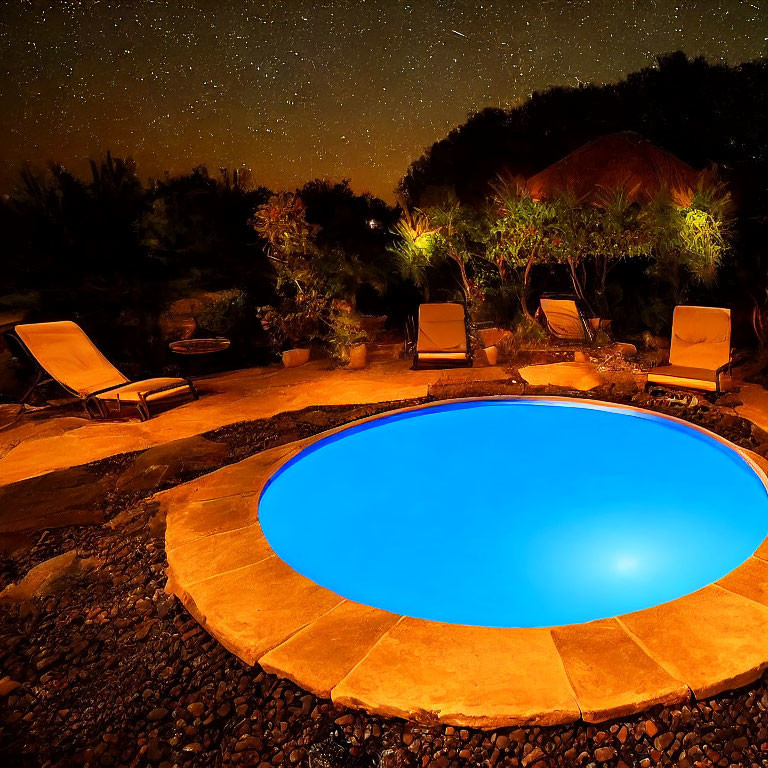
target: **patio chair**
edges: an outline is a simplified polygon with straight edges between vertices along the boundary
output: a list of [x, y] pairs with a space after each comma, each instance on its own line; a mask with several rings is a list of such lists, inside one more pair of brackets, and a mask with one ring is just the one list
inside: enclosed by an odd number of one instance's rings
[[545, 320], [544, 326], [552, 338], [561, 341], [568, 341], [592, 344], [596, 340], [599, 318], [590, 319], [585, 316], [574, 299], [548, 297], [542, 296], [540, 300], [540, 308]]
[[720, 393], [721, 389], [721, 374], [732, 366], [730, 342], [731, 326], [730, 310], [725, 308], [690, 306], [678, 306], [674, 308], [669, 359], [669, 364], [655, 368], [648, 374], [648, 384], [658, 384], [676, 387], [685, 387]]
[[472, 365], [471, 345], [468, 338], [467, 315], [465, 305], [458, 303], [427, 303], [419, 305], [418, 322], [418, 331], [414, 355], [413, 370], [426, 365], [432, 367], [456, 367]]
[[135, 407], [141, 420], [150, 419], [150, 408], [157, 406], [172, 406], [191, 399], [197, 399], [198, 394], [192, 382], [187, 379], [164, 377], [132, 382], [111, 364], [76, 323], [69, 321], [16, 325], [10, 335], [25, 351], [38, 368], [36, 378], [21, 400], [22, 408], [36, 387], [51, 381], [57, 382], [64, 390], [80, 399], [88, 416], [105, 418], [122, 415], [123, 406]]

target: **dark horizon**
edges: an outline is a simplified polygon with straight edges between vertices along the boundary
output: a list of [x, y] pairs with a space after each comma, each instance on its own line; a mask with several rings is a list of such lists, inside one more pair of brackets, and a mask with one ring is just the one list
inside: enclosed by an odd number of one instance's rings
[[181, 11], [172, 3], [22, 3], [2, 8], [0, 65], [6, 75], [0, 128], [7, 140], [0, 162], [0, 189], [9, 191], [22, 164], [61, 163], [79, 175], [87, 173], [89, 159], [111, 154], [135, 159], [142, 178], [189, 172], [195, 166], [252, 168], [255, 183], [275, 189], [292, 189], [315, 177], [348, 178], [356, 192], [368, 191], [393, 203], [392, 191], [413, 160], [470, 115], [487, 107], [513, 108], [534, 92], [552, 87], [619, 82], [629, 73], [653, 65], [656, 56], [675, 50], [732, 65], [764, 57], [768, 35], [768, 12], [753, 2], [707, 2], [692, 10], [664, 1], [638, 6], [634, 1], [560, 4], [524, 2], [511, 14], [508, 4], [397, 2], [359, 4], [353, 14], [342, 1], [315, 5], [300, 2], [257, 8], [242, 3], [220, 8], [209, 2], [195, 2]]

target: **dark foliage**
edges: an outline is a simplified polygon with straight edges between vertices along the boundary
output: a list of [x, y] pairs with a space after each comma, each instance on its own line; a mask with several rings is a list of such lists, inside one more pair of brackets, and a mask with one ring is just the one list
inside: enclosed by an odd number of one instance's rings
[[[0, 279], [0, 310], [13, 319], [23, 307], [26, 321], [75, 319], [110, 359], [131, 376], [170, 372], [183, 363], [169, 352], [167, 330], [164, 334], [160, 317], [173, 301], [217, 292], [218, 297], [239, 296], [237, 307], [219, 313], [222, 319], [238, 315], [226, 333], [233, 341], [231, 352], [217, 359], [229, 366], [265, 363], [266, 341], [255, 308], [273, 300], [275, 275], [265, 251], [265, 243], [248, 223], [255, 209], [272, 195], [268, 189], [252, 184], [248, 171], [222, 169], [215, 176], [201, 165], [188, 174], [141, 183], [133, 161], [114, 158], [108, 154], [104, 163], [91, 162], [91, 179], [79, 179], [64, 168], [51, 163], [47, 171], [25, 167], [12, 194], [0, 201], [0, 216], [5, 252]], [[303, 187], [313, 219], [320, 226], [318, 239], [359, 257], [382, 279], [373, 281], [381, 288], [387, 280], [389, 228], [397, 212], [371, 195], [356, 196], [345, 182], [336, 185], [316, 179]], [[368, 286], [363, 302], [378, 309], [382, 294]], [[198, 323], [198, 332], [211, 331]], [[200, 312], [202, 321], [212, 312]]]
[[508, 112], [492, 107], [470, 116], [466, 123], [452, 131], [411, 165], [399, 186], [400, 194], [412, 205], [418, 205], [430, 186], [451, 186], [463, 202], [475, 202], [487, 196], [489, 183], [504, 170], [527, 177], [538, 172], [594, 138], [612, 132], [632, 129], [698, 169], [715, 162], [728, 172], [750, 179], [768, 164], [768, 149], [761, 128], [768, 118], [768, 62], [763, 60], [732, 67], [708, 64], [702, 57], [690, 61], [682, 51], [658, 58], [657, 65], [632, 74], [618, 84], [552, 88], [542, 93], [536, 92], [522, 105]]
[[[369, 194], [355, 195], [349, 185], [349, 180], [334, 183], [324, 179], [316, 179], [305, 184], [298, 192], [306, 207], [306, 215], [308, 223], [320, 227], [317, 245], [341, 248], [345, 253], [357, 255], [371, 281], [359, 286], [356, 299], [358, 308], [365, 314], [381, 314], [387, 312], [399, 316], [401, 304], [409, 311], [414, 303], [408, 286], [399, 279], [386, 248], [393, 240], [391, 231], [400, 214], [400, 210], [389, 206], [381, 200]], [[418, 293], [414, 302], [418, 303]]]
[[[768, 228], [765, 212], [768, 208], [768, 148], [763, 127], [768, 123], [768, 62], [764, 59], [732, 67], [710, 64], [704, 58], [688, 59], [683, 52], [659, 57], [655, 66], [636, 72], [617, 84], [556, 88], [534, 94], [524, 103], [510, 112], [490, 107], [472, 116], [413, 163], [399, 184], [399, 195], [408, 206], [423, 206], [441, 188], [453, 189], [461, 202], [478, 205], [488, 196], [489, 185], [502, 171], [529, 177], [596, 137], [618, 131], [633, 130], [698, 169], [716, 164], [720, 177], [727, 181], [738, 207], [737, 242], [732, 260], [724, 266], [715, 292], [697, 298], [736, 306], [738, 327], [744, 340], [751, 338], [749, 318], [755, 302], [764, 303], [767, 283], [765, 247]], [[638, 299], [647, 304], [650, 299], [632, 295], [636, 286], [647, 279], [638, 269], [626, 271], [621, 282], [610, 288], [623, 294], [628, 310], [650, 312], [650, 307], [637, 307]]]

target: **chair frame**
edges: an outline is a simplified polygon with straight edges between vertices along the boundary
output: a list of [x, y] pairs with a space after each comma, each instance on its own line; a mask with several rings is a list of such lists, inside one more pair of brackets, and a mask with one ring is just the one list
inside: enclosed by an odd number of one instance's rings
[[[113, 417], [106, 402], [97, 397], [126, 385], [120, 384], [91, 393], [84, 397], [73, 391], [50, 375], [26, 346], [23, 341], [13, 329], [4, 332], [5, 337], [15, 349], [23, 351], [24, 355], [36, 368], [35, 378], [22, 397], [20, 403], [22, 410], [26, 407], [28, 399], [37, 388], [50, 383], [54, 383], [82, 403], [85, 413], [89, 419], [99, 418], [108, 419]], [[160, 392], [181, 388], [182, 384], [176, 383], [154, 388], [145, 392], [138, 392], [138, 401], [129, 405], [136, 408], [141, 422], [150, 419], [152, 415], [147, 397]], [[192, 380], [186, 377], [182, 379], [188, 388], [193, 400], [199, 400], [199, 394]], [[113, 402], [117, 402], [117, 418], [121, 416], [124, 402], [120, 402], [119, 395]]]
[[[732, 374], [732, 370], [735, 363], [739, 362], [741, 356], [735, 358], [732, 350], [729, 361], [712, 372], [715, 374], [715, 390], [710, 393], [718, 397], [722, 392], [720, 381], [721, 375], [727, 370], [730, 376]], [[687, 386], [684, 384], [668, 384], [646, 381], [645, 388], [646, 393], [653, 387], [668, 387], [678, 389], [689, 389], [694, 390], [698, 393], [706, 393], [710, 391], [693, 386]], [[653, 371], [655, 367], [650, 370]]]
[[[464, 322], [466, 350], [466, 358], [462, 360], [433, 360], [419, 361], [418, 336], [419, 331], [418, 312], [410, 316], [406, 324], [406, 355], [408, 351], [408, 346], [411, 347], [413, 358], [412, 370], [435, 368], [447, 368], [472, 367], [474, 358], [471, 340], [471, 322], [466, 302], [439, 302], [443, 303], [462, 304], [464, 311]], [[408, 333], [413, 333], [412, 339], [408, 340]]]
[[[741, 354], [735, 355], [732, 346], [729, 352], [729, 361], [713, 371], [715, 375], [715, 389], [711, 394], [718, 396], [723, 393], [720, 384], [720, 379], [723, 372], [728, 371], [729, 375], [732, 375], [732, 370], [734, 365], [744, 359], [745, 355]], [[663, 387], [668, 387], [680, 389], [690, 389], [694, 390], [698, 393], [708, 393], [709, 390], [698, 388], [694, 386], [687, 387], [683, 384], [664, 384], [647, 381], [643, 391], [648, 392], [652, 386]], [[673, 326], [672, 332], [675, 330]]]
[[[578, 297], [569, 295], [547, 294], [540, 295], [538, 311], [540, 311], [544, 321], [543, 325], [548, 335], [553, 339], [559, 342], [592, 345], [596, 342], [597, 332], [588, 321], [579, 305]], [[573, 301], [579, 317], [584, 334], [584, 339], [571, 339], [559, 337], [552, 332], [547, 315], [541, 304], [541, 298], [559, 301]]]

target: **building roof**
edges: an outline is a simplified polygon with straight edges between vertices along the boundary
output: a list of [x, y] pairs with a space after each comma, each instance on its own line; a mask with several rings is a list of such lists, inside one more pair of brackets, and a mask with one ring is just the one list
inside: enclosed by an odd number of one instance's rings
[[623, 187], [632, 201], [642, 204], [654, 197], [665, 186], [679, 205], [688, 206], [701, 173], [667, 151], [658, 147], [635, 132], [628, 131], [605, 135], [587, 143], [547, 168], [528, 179], [527, 186], [534, 199], [548, 199], [560, 192], [569, 192], [586, 202], [597, 202], [604, 190]]

